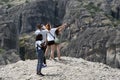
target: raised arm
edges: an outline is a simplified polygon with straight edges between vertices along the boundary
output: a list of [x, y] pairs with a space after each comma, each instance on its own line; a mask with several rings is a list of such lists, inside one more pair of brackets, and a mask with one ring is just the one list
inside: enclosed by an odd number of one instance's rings
[[66, 26], [67, 28], [67, 23], [62, 24], [61, 26], [57, 27], [58, 31], [61, 32]]

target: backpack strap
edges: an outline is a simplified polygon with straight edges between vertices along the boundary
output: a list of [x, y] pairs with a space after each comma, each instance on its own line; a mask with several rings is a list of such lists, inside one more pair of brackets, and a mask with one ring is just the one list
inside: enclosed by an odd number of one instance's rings
[[55, 35], [54, 37], [52, 33], [49, 32], [47, 33], [50, 33], [50, 34], [55, 40]]
[[37, 47], [36, 48], [38, 49], [42, 47], [37, 44]]

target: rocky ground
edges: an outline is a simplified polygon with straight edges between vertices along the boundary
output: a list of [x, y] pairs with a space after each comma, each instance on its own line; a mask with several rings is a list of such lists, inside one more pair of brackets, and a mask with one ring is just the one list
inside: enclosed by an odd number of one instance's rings
[[36, 75], [36, 66], [37, 60], [32, 60], [20, 61], [16, 63], [7, 65], [0, 68], [0, 80], [119, 80], [120, 78], [120, 70], [118, 69], [112, 68], [101, 63], [97, 63], [85, 61], [86, 60], [81, 59], [66, 57], [62, 57], [62, 60], [60, 61], [53, 61], [47, 60], [48, 67], [47, 65], [47, 67], [42, 69], [42, 71], [46, 76], [43, 77]]

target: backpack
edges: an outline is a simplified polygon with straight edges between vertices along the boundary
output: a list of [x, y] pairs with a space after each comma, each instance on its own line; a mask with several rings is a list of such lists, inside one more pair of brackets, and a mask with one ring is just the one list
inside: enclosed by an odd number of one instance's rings
[[58, 28], [55, 32], [55, 43], [58, 44], [60, 43], [60, 37], [58, 36], [60, 36]]

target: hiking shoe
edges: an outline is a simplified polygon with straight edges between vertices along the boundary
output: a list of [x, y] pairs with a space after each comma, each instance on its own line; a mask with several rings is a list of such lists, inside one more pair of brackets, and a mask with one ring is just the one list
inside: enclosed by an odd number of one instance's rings
[[41, 73], [37, 73], [37, 75], [44, 76], [45, 76], [45, 75]]
[[42, 64], [42, 68], [44, 68], [48, 66], [46, 64]]
[[46, 76], [44, 74], [40, 73], [39, 75], [42, 76]]

